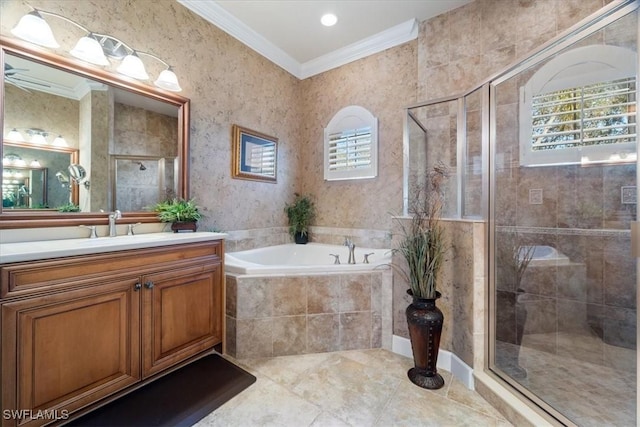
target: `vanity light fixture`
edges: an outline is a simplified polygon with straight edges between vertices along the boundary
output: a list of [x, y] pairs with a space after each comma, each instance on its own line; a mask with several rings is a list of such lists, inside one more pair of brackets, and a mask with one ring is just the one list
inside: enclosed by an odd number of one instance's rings
[[3, 166], [8, 166], [25, 167], [26, 163], [19, 155], [11, 153], [9, 153], [4, 156], [3, 155], [2, 162]]
[[68, 147], [68, 143], [66, 141], [62, 136], [63, 135], [57, 135], [59, 136], [55, 138], [52, 143], [52, 146], [57, 147]]
[[105, 66], [110, 64], [104, 53], [99, 41], [95, 37], [92, 32], [85, 36], [80, 38], [75, 47], [69, 53], [77, 58], [93, 64]]
[[20, 132], [15, 128], [13, 128], [7, 135], [6, 139], [14, 141], [24, 141], [24, 138]]
[[[29, 142], [40, 145], [47, 145], [48, 143], [46, 137], [52, 133], [39, 128], [21, 128], [29, 137]], [[7, 134], [6, 139], [8, 140], [22, 142], [28, 142], [18, 128], [14, 128]], [[69, 147], [69, 145], [65, 139], [59, 134], [53, 141], [51, 145], [55, 147]]]
[[32, 168], [40, 168], [42, 167], [39, 161], [37, 159], [32, 161], [31, 161], [29, 165]]
[[74, 57], [96, 65], [105, 66], [111, 64], [106, 56], [123, 61], [116, 69], [121, 74], [140, 80], [149, 80], [149, 76], [139, 55], [144, 55], [156, 59], [166, 67], [154, 82], [157, 87], [174, 92], [181, 92], [181, 88], [176, 75], [169, 64], [153, 54], [134, 49], [123, 42], [111, 36], [93, 32], [76, 22], [60, 14], [35, 9], [21, 18], [15, 28], [11, 30], [12, 34], [19, 38], [38, 45], [53, 48], [59, 47], [49, 26], [42, 16], [44, 15], [56, 17], [72, 24], [84, 31], [86, 35], [81, 38], [70, 52]]
[[52, 48], [56, 48], [60, 47], [53, 35], [51, 28], [38, 11], [35, 8], [34, 10], [23, 16], [17, 25], [10, 31], [13, 35], [29, 42], [42, 46]]
[[126, 56], [125, 56], [117, 70], [121, 74], [140, 80], [148, 80], [149, 77], [146, 71], [143, 63], [136, 52], [134, 51]]
[[35, 144], [42, 145], [47, 145], [46, 136], [48, 136], [47, 132], [41, 129], [33, 128], [31, 128], [27, 130], [27, 134], [30, 135], [30, 141]]
[[323, 26], [329, 27], [334, 26], [337, 22], [338, 19], [336, 15], [331, 13], [326, 13], [328, 14], [324, 14], [321, 18], [321, 22]]

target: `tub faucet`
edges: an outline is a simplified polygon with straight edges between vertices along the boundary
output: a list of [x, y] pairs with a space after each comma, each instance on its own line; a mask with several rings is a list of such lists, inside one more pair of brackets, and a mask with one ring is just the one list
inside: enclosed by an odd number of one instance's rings
[[350, 237], [345, 237], [344, 246], [347, 246], [349, 249], [349, 253], [348, 264], [356, 264], [355, 257], [354, 253], [356, 245], [352, 241]]
[[116, 221], [117, 219], [121, 219], [122, 217], [121, 211], [117, 210], [116, 210], [110, 214], [109, 215], [109, 237], [113, 237], [117, 236]]

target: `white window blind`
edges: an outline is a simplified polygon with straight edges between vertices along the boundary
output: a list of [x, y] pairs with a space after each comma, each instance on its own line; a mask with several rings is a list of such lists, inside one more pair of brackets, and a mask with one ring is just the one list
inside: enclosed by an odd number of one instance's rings
[[358, 106], [350, 106], [342, 109], [334, 116], [325, 130], [324, 147], [325, 180], [338, 180], [368, 178], [374, 178], [377, 174], [377, 120], [368, 110]]
[[636, 100], [636, 77], [630, 77], [612, 81], [572, 88], [534, 96], [532, 100], [532, 151], [548, 150], [595, 145], [627, 143], [635, 141], [637, 131], [635, 118]]
[[524, 166], [542, 166], [568, 164], [630, 163], [636, 160], [637, 122], [637, 52], [618, 46], [596, 44], [572, 48], [558, 55], [540, 67], [521, 88], [519, 108], [520, 120], [520, 164]]
[[371, 164], [371, 127], [349, 130], [338, 133], [334, 133], [329, 136], [329, 169], [334, 171], [337, 170], [345, 170], [363, 168], [368, 168]]

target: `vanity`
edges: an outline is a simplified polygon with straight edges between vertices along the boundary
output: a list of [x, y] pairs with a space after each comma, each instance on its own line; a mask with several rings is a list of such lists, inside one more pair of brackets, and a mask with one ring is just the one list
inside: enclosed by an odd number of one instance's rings
[[53, 420], [34, 416], [45, 411], [63, 418], [98, 402], [115, 398], [142, 385], [222, 344], [224, 313], [224, 233], [153, 233], [146, 235], [3, 244], [0, 268], [1, 378], [2, 410], [29, 410], [29, 415], [22, 421], [2, 418], [2, 426], [35, 426], [47, 424]]

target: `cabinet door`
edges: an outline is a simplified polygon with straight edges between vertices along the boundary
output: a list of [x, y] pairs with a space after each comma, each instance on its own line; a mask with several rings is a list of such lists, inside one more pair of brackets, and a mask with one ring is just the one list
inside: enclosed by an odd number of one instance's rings
[[3, 418], [8, 418], [6, 410], [31, 410], [22, 421], [3, 419], [3, 425], [40, 425], [50, 422], [51, 418], [34, 416], [48, 411], [49, 416], [63, 416], [140, 380], [140, 300], [139, 283], [136, 278], [126, 278], [85, 289], [5, 303], [1, 306], [2, 320], [2, 398]]
[[222, 268], [219, 258], [206, 263], [146, 276], [143, 279], [144, 286], [142, 294], [143, 304], [143, 377], [149, 376], [222, 342], [222, 322], [223, 318], [222, 291]]

